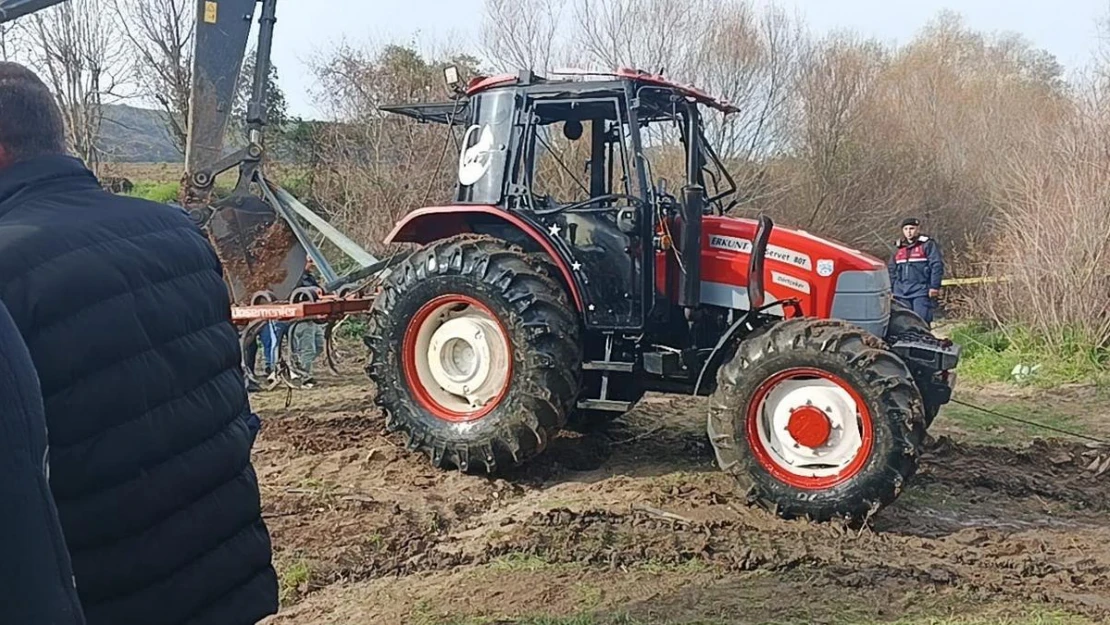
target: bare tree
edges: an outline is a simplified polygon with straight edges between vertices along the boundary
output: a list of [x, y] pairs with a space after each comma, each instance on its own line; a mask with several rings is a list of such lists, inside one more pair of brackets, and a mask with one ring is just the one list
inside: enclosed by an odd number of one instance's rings
[[654, 73], [666, 73], [676, 76], [689, 76], [701, 48], [706, 42], [713, 26], [712, 21], [715, 9], [722, 4], [722, 0], [688, 0], [680, 3], [667, 0], [577, 0], [574, 9], [575, 27], [574, 47], [579, 50], [583, 61], [608, 71], [621, 67], [634, 67]]
[[449, 64], [458, 67], [464, 79], [476, 71], [477, 60], [463, 55], [443, 55], [430, 59], [411, 48], [393, 45], [374, 50], [342, 46], [313, 62], [313, 71], [320, 85], [317, 104], [334, 121], [318, 124], [312, 138], [312, 189], [309, 199], [330, 216], [331, 221], [369, 249], [379, 250], [381, 238], [404, 212], [431, 202], [440, 202], [451, 196], [458, 133], [437, 124], [420, 124], [377, 110], [380, 104], [442, 100], [444, 95], [442, 68]]
[[14, 25], [10, 24], [0, 24], [0, 60], [5, 61], [11, 60], [10, 47], [15, 34], [14, 31]]
[[157, 103], [164, 116], [167, 131], [179, 151], [184, 154], [186, 141], [190, 91], [196, 4], [193, 0], [111, 0], [118, 27], [126, 39], [135, 77], [142, 96]]
[[566, 0], [486, 0], [482, 34], [483, 50], [487, 59], [495, 64], [497, 69], [512, 72], [524, 68], [542, 73], [550, 70], [562, 53], [559, 32]]
[[30, 57], [52, 89], [65, 121], [68, 149], [95, 171], [99, 171], [102, 156], [100, 141], [105, 101], [121, 95], [123, 50], [121, 39], [115, 29], [106, 0], [72, 0], [29, 16], [26, 26]]

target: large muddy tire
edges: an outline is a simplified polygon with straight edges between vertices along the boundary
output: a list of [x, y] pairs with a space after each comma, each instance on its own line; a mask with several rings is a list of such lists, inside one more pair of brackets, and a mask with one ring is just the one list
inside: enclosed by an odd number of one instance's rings
[[365, 342], [371, 354], [367, 370], [376, 387], [376, 402], [385, 412], [387, 429], [404, 434], [409, 449], [425, 453], [436, 467], [495, 472], [498, 467], [520, 464], [541, 453], [563, 425], [577, 395], [582, 354], [578, 321], [569, 308], [563, 290], [538, 263], [545, 261], [527, 256], [521, 249], [497, 239], [464, 235], [431, 244], [411, 255], [394, 269], [371, 310]]
[[718, 371], [718, 388], [712, 398], [707, 430], [721, 468], [735, 477], [752, 501], [788, 518], [863, 520], [894, 500], [915, 472], [924, 429], [922, 399], [904, 362], [864, 330], [842, 322], [801, 318], [781, 322], [740, 342], [734, 358]]

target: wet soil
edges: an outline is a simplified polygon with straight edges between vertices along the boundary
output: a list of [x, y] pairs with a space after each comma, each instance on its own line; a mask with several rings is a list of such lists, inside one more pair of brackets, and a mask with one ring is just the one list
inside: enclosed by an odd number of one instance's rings
[[[365, 378], [356, 371], [339, 378], [322, 378], [320, 388], [296, 391], [288, 408], [284, 391], [257, 395], [253, 401], [265, 424], [254, 453], [286, 605], [273, 623], [514, 623], [529, 615], [589, 615], [588, 624], [619, 614], [629, 622], [673, 623], [718, 622], [880, 623], [920, 617], [942, 619], [984, 614], [985, 622], [1110, 622], [1110, 449], [1096, 444], [1035, 440], [1004, 447], [973, 444], [946, 433], [943, 414], [918, 476], [899, 500], [864, 528], [782, 521], [747, 505], [729, 477], [716, 470], [704, 433], [705, 403], [697, 400], [652, 396], [617, 423], [586, 433], [564, 433], [541, 459], [496, 479], [434, 469], [385, 433]], [[1019, 619], [1033, 613], [1060, 612], [1062, 621], [995, 621], [1005, 615]]]

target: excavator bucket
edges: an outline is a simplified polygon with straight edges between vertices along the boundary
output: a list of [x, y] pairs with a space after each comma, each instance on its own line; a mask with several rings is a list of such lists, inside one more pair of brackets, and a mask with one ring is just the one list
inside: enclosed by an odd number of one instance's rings
[[241, 305], [248, 303], [255, 293], [269, 292], [278, 300], [287, 300], [300, 283], [307, 261], [307, 252], [287, 223], [267, 203], [253, 196], [237, 196], [215, 203], [213, 215], [207, 226], [209, 237], [224, 267], [225, 275], [234, 303]]
[[[225, 142], [248, 43], [258, 4], [257, 0], [197, 0], [197, 13], [186, 161], [187, 174], [183, 202], [191, 210], [211, 208], [206, 227], [209, 237], [222, 261], [233, 298], [238, 303], [245, 303], [257, 292], [270, 292], [279, 300], [287, 299], [298, 285], [308, 254], [288, 223], [263, 199], [247, 193], [256, 168], [240, 169], [240, 186], [230, 198], [211, 203], [211, 175], [232, 165]], [[259, 49], [266, 60], [251, 79], [253, 87], [252, 101], [247, 103], [248, 125], [254, 120], [259, 131], [265, 122], [263, 111], [257, 108], [257, 102], [264, 102], [274, 15], [274, 0], [262, 2]], [[190, 195], [191, 190], [202, 191], [197, 195]]]

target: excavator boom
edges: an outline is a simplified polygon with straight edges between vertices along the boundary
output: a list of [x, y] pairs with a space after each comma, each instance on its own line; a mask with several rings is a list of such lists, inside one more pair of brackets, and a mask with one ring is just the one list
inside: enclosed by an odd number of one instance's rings
[[[224, 265], [226, 277], [235, 303], [244, 303], [264, 293], [281, 301], [289, 297], [299, 284], [307, 259], [311, 255], [327, 276], [331, 269], [287, 212], [278, 213], [283, 209], [261, 172], [267, 114], [265, 105], [269, 88], [270, 56], [278, 0], [196, 0], [196, 29], [186, 154], [186, 172], [182, 182], [181, 203], [207, 233]], [[258, 5], [261, 5], [257, 51], [246, 118], [247, 146], [226, 155], [225, 142], [248, 43]], [[238, 182], [230, 196], [213, 201], [215, 177], [238, 166]]]
[[257, 0], [197, 0], [195, 41], [186, 151], [186, 170], [193, 174], [210, 170], [224, 155], [224, 143], [231, 115], [231, 104], [236, 96]]

